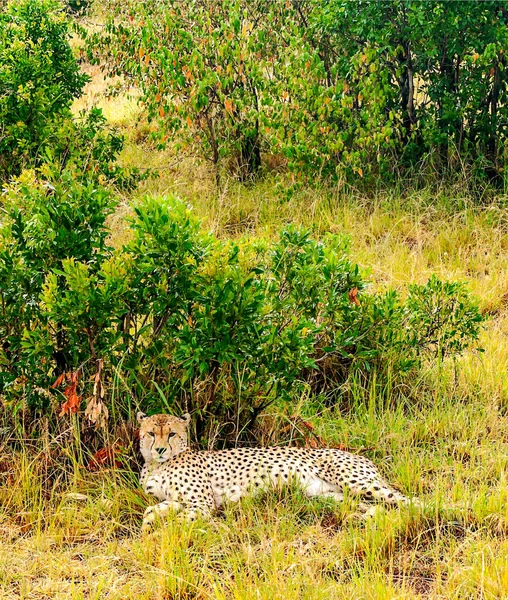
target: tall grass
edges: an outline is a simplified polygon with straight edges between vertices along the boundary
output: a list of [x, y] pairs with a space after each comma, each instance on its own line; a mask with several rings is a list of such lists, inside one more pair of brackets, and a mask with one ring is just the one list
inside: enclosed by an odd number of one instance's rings
[[296, 488], [270, 492], [227, 507], [210, 521], [188, 523], [171, 518], [148, 536], [141, 535], [139, 528], [143, 509], [150, 500], [137, 487], [131, 473], [108, 469], [93, 474], [72, 461], [65, 462], [49, 441], [35, 453], [31, 449], [2, 450], [2, 485], [0, 489], [0, 597], [11, 598], [246, 598], [505, 598], [508, 591], [504, 558], [508, 549], [508, 489], [506, 478], [508, 420], [492, 401], [458, 403], [456, 398], [414, 406], [387, 409], [372, 391], [368, 403], [364, 397], [347, 415], [337, 415], [317, 403], [301, 403], [300, 417], [313, 419], [317, 433], [332, 446], [340, 444], [372, 458], [389, 480], [406, 492], [423, 497], [425, 509], [385, 510], [369, 522], [356, 518], [353, 499], [338, 506], [331, 501], [308, 499]]

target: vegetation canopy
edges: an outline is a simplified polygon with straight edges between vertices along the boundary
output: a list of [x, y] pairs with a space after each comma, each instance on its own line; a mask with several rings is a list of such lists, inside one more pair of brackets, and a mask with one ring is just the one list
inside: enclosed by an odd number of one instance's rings
[[124, 75], [128, 83], [139, 86], [149, 119], [156, 121], [160, 144], [176, 137], [184, 147], [197, 145], [203, 157], [213, 163], [218, 177], [221, 169], [228, 166], [243, 180], [253, 177], [262, 165], [262, 156], [282, 155], [295, 181], [317, 175], [339, 179], [416, 177], [422, 171], [462, 175], [465, 164], [473, 176], [501, 183], [504, 164], [504, 142], [507, 134], [506, 59], [508, 11], [503, 1], [419, 2], [396, 0], [391, 2], [310, 0], [303, 2], [216, 0], [121, 2], [110, 0], [105, 31], [94, 34], [89, 41], [89, 54], [104, 62], [110, 74]]
[[147, 198], [137, 203], [131, 223], [132, 239], [117, 251], [107, 245], [106, 216], [114, 210], [115, 200], [106, 190], [77, 183], [65, 172], [56, 182], [39, 182], [26, 176], [11, 185], [4, 197], [5, 218], [0, 233], [0, 271], [5, 285], [2, 290], [2, 387], [15, 414], [19, 408], [19, 393], [32, 409], [53, 410], [57, 398], [48, 393], [54, 380], [72, 372], [80, 379], [80, 395], [68, 412], [79, 411], [82, 397], [97, 403], [91, 389], [96, 375], [103, 386], [120, 385], [134, 395], [135, 401], [156, 410], [184, 408], [198, 413], [198, 438], [215, 423], [234, 422], [233, 439], [251, 431], [258, 415], [277, 398], [291, 401], [305, 385], [315, 394], [323, 394], [330, 405], [340, 400], [340, 387], [353, 376], [368, 381], [373, 371], [403, 379], [429, 357], [439, 358], [459, 354], [478, 338], [482, 317], [462, 284], [444, 282], [433, 276], [425, 286], [411, 285], [405, 301], [394, 291], [367, 294], [359, 268], [350, 261], [347, 237], [331, 234], [316, 242], [306, 230], [288, 226], [272, 244], [254, 240], [222, 241], [204, 232], [185, 205], [172, 199]]

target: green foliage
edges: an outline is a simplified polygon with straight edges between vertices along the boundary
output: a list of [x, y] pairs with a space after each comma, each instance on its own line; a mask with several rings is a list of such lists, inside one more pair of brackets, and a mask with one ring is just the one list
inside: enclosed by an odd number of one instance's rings
[[345, 48], [346, 55], [359, 52], [374, 74], [378, 89], [390, 90], [391, 99], [384, 107], [385, 112], [396, 115], [401, 139], [395, 146], [398, 158], [407, 161], [418, 161], [425, 154], [435, 150], [437, 163], [442, 169], [452, 166], [457, 158], [488, 161], [491, 173], [502, 167], [502, 149], [498, 144], [506, 135], [507, 116], [505, 107], [507, 94], [504, 50], [506, 46], [508, 13], [504, 2], [490, 1], [479, 3], [473, 1], [420, 3], [399, 0], [388, 3], [367, 1], [354, 3], [344, 2], [327, 2], [314, 23], [334, 41], [334, 45]]
[[51, 178], [55, 176], [55, 171], [74, 171], [75, 177], [84, 182], [96, 181], [103, 184], [107, 182], [123, 189], [132, 189], [150, 173], [140, 174], [139, 170], [121, 168], [115, 161], [123, 147], [124, 137], [108, 127], [100, 109], [94, 108], [74, 119], [70, 109], [72, 101], [81, 95], [83, 87], [89, 79], [80, 69], [69, 44], [70, 26], [59, 3], [54, 0], [14, 0], [0, 17], [0, 139], [0, 179], [6, 181], [19, 174], [23, 168], [34, 168]]
[[32, 408], [43, 408], [48, 402], [50, 384], [62, 373], [80, 373], [80, 396], [99, 402], [97, 389], [114, 389], [118, 384], [146, 409], [184, 408], [195, 413], [198, 438], [202, 439], [227, 423], [234, 423], [232, 437], [251, 431], [258, 414], [275, 400], [291, 402], [304, 385], [317, 394], [325, 392], [331, 402], [341, 402], [340, 388], [351, 376], [390, 373], [402, 379], [438, 351], [442, 357], [460, 353], [478, 338], [482, 318], [462, 285], [431, 279], [426, 286], [413, 286], [405, 302], [394, 292], [370, 294], [357, 266], [350, 262], [348, 243], [344, 236], [330, 235], [318, 243], [306, 231], [288, 227], [274, 244], [246, 240], [224, 242], [202, 231], [199, 223], [182, 203], [172, 200], [148, 198], [139, 203], [130, 222], [132, 237], [119, 251], [108, 247], [106, 219], [115, 201], [104, 189], [80, 183], [64, 172], [61, 181], [42, 183], [25, 176], [10, 186], [5, 196], [0, 243], [1, 308], [0, 332], [3, 343], [0, 357], [2, 394], [18, 407], [21, 395]]
[[249, 2], [238, 0], [121, 2], [110, 0], [111, 14], [104, 33], [95, 34], [90, 41], [90, 53], [107, 63], [110, 74], [123, 74], [140, 87], [149, 118], [158, 121], [161, 142], [176, 136], [185, 147], [197, 144], [203, 157], [212, 161], [219, 173], [219, 165], [234, 165], [242, 180], [255, 174], [261, 163], [261, 152], [283, 156], [295, 182], [304, 177], [359, 178], [392, 177], [408, 169], [414, 174], [424, 159], [429, 156], [441, 172], [462, 170], [465, 163], [470, 163], [477, 173], [499, 180], [502, 172], [508, 119], [505, 56], [508, 16], [504, 2], [412, 2], [408, 0], [372, 1]]
[[146, 180], [152, 173], [149, 169], [142, 172], [136, 167], [125, 168], [119, 165], [117, 159], [124, 146], [124, 136], [106, 125], [106, 120], [100, 108], [92, 108], [88, 112], [82, 111], [77, 118], [66, 118], [55, 124], [52, 130], [48, 134], [45, 146], [41, 154], [42, 162], [38, 169], [44, 174], [54, 178], [59, 173], [72, 171], [77, 179], [85, 184], [94, 181], [102, 185], [109, 184], [120, 190], [132, 191], [140, 181]]
[[17, 0], [8, 4], [6, 11], [0, 15], [0, 120], [0, 167], [3, 179], [19, 173], [22, 166], [33, 161], [38, 162], [39, 149], [50, 133], [55, 121], [67, 114], [72, 100], [80, 95], [88, 77], [81, 73], [68, 42], [70, 34], [68, 24], [59, 4], [53, 0]]
[[104, 222], [116, 204], [108, 192], [91, 184], [85, 185], [76, 182], [72, 173], [63, 173], [51, 181], [40, 182], [34, 179], [32, 173], [26, 173], [9, 187], [2, 197], [3, 203], [0, 234], [0, 288], [2, 312], [0, 320], [0, 338], [3, 344], [0, 352], [1, 386], [5, 388], [21, 380], [27, 387], [28, 400], [34, 405], [43, 400], [34, 390], [38, 385], [47, 386], [53, 371], [62, 372], [72, 364], [80, 364], [75, 358], [78, 353], [70, 346], [66, 331], [61, 323], [77, 316], [70, 313], [61, 313], [59, 320], [51, 320], [42, 293], [45, 286], [45, 297], [47, 302], [50, 289], [60, 289], [69, 276], [72, 266], [76, 264], [95, 274], [109, 254], [106, 242], [108, 231]]
[[409, 295], [406, 303], [405, 326], [410, 333], [409, 338], [411, 345], [417, 354], [427, 351], [442, 357], [452, 354], [461, 353], [467, 346], [470, 339], [474, 338], [482, 318], [476, 306], [472, 304], [464, 284], [460, 282], [443, 282], [433, 275], [426, 285], [421, 286], [415, 285], [409, 286]]
[[81, 14], [86, 13], [90, 6], [91, 2], [88, 0], [67, 0], [68, 10], [72, 13], [77, 14]]
[[[265, 73], [275, 66], [279, 46], [276, 42], [280, 21], [273, 16], [281, 11], [272, 4], [261, 1], [251, 2], [247, 12], [245, 4], [236, 0], [213, 2], [190, 1], [185, 3], [175, 0], [165, 3], [152, 0], [142, 3], [115, 4], [116, 15], [108, 21], [105, 35], [94, 35], [89, 45], [95, 55], [100, 48], [111, 73], [128, 73], [130, 79], [141, 87], [149, 118], [160, 122], [160, 144], [177, 134], [184, 148], [199, 140], [203, 157], [212, 162], [219, 174], [219, 164], [225, 159], [234, 160], [239, 175], [244, 180], [254, 175], [261, 163], [261, 133], [262, 105], [266, 98], [265, 90], [269, 83]], [[255, 26], [259, 19], [263, 19], [263, 27]]]

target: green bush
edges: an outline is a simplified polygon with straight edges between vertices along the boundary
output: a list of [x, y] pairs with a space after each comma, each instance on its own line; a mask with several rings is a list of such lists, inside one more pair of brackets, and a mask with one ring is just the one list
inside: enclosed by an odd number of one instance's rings
[[[160, 124], [159, 141], [162, 145], [176, 136], [183, 149], [193, 146], [198, 139], [202, 157], [213, 163], [218, 179], [224, 162], [229, 162], [243, 181], [255, 175], [261, 165], [263, 104], [268, 99], [266, 92], [269, 81], [265, 75], [276, 63], [280, 45], [277, 41], [281, 19], [272, 18], [281, 11], [272, 4], [257, 0], [248, 6], [252, 19], [246, 18], [246, 5], [236, 0], [210, 2], [169, 0], [166, 4], [152, 0], [142, 3], [112, 3], [112, 18], [108, 20], [104, 34], [92, 35], [88, 46], [91, 58], [97, 60], [98, 50], [110, 73], [123, 73], [143, 91], [142, 100], [148, 111], [148, 117]], [[254, 26], [262, 18], [262, 27]]]
[[161, 141], [177, 138], [183, 146], [198, 146], [202, 157], [211, 160], [219, 174], [221, 167], [234, 165], [242, 180], [258, 172], [263, 153], [284, 156], [293, 180], [311, 177], [374, 181], [407, 173], [418, 178], [426, 158], [439, 173], [454, 172], [462, 176], [465, 164], [478, 175], [499, 181], [502, 177], [508, 118], [506, 59], [508, 13], [504, 1], [422, 2], [359, 0], [310, 0], [306, 2], [285, 2], [233, 0], [121, 2], [109, 0], [110, 15], [104, 31], [90, 37], [90, 54], [106, 62], [110, 74], [123, 74], [142, 89], [149, 118], [157, 121]]
[[50, 320], [40, 296], [48, 281], [60, 288], [66, 279], [70, 263], [82, 265], [92, 273], [97, 272], [109, 254], [106, 239], [108, 232], [104, 222], [116, 203], [108, 192], [91, 184], [85, 185], [76, 182], [73, 173], [65, 173], [51, 181], [37, 181], [31, 172], [27, 172], [7, 189], [2, 198], [0, 238], [0, 289], [2, 308], [0, 323], [0, 339], [2, 339], [0, 385], [4, 390], [22, 381], [26, 385], [27, 401], [33, 406], [46, 402], [46, 396], [34, 392], [37, 386], [48, 387], [49, 380], [53, 375], [77, 366], [84, 355], [70, 345], [66, 328], [60, 323], [76, 317], [71, 314], [62, 313], [59, 320]]
[[44, 148], [40, 153], [41, 159], [39, 166], [39, 172], [54, 179], [58, 173], [67, 172], [73, 172], [76, 179], [85, 184], [95, 182], [104, 185], [108, 184], [120, 190], [133, 190], [139, 183], [155, 173], [149, 169], [142, 172], [137, 167], [123, 167], [118, 164], [117, 159], [124, 146], [124, 136], [114, 129], [106, 125], [106, 120], [101, 109], [94, 107], [87, 112], [82, 110], [76, 118], [67, 118], [55, 123], [52, 129], [48, 134]]
[[[221, 431], [219, 438], [249, 435], [259, 413], [273, 402], [293, 402], [305, 387], [315, 394], [325, 393], [330, 403], [340, 403], [342, 385], [352, 377], [389, 376], [404, 379], [432, 356], [457, 355], [478, 338], [482, 318], [462, 285], [433, 279], [425, 286], [412, 286], [405, 302], [393, 291], [380, 295], [369, 293], [357, 266], [350, 261], [347, 238], [331, 235], [318, 242], [306, 231], [288, 227], [275, 243], [245, 240], [225, 242], [205, 233], [185, 205], [175, 200], [147, 198], [139, 203], [131, 220], [131, 239], [118, 251], [108, 247], [106, 217], [114, 208], [114, 198], [102, 188], [77, 182], [66, 172], [58, 182], [38, 182], [27, 175], [11, 185], [6, 193], [0, 235], [0, 338], [0, 392], [13, 413], [23, 405], [53, 414], [60, 392], [50, 388], [56, 377], [73, 403], [61, 405], [63, 413], [89, 407], [86, 414], [93, 420], [108, 406], [117, 412], [133, 410], [133, 403], [147, 410], [188, 410], [194, 412], [197, 437], [204, 443], [213, 432]], [[129, 399], [113, 402], [120, 392]]]
[[409, 286], [409, 293], [405, 308], [404, 324], [409, 345], [417, 355], [428, 352], [437, 357], [444, 357], [452, 354], [461, 353], [471, 340], [477, 335], [478, 325], [483, 320], [477, 308], [470, 300], [464, 284], [460, 282], [443, 282], [433, 275], [426, 285], [421, 286], [415, 285]]
[[[503, 143], [507, 133], [506, 93], [507, 87], [505, 50], [507, 41], [508, 12], [504, 1], [478, 1], [417, 3], [397, 1], [386, 3], [365, 0], [358, 2], [325, 2], [322, 10], [314, 10], [308, 19], [321, 53], [341, 48], [345, 56], [352, 59], [334, 61], [339, 79], [352, 84], [356, 75], [362, 76], [355, 68], [359, 57], [379, 94], [379, 101], [375, 96], [360, 99], [356, 90], [356, 113], [365, 105], [378, 114], [377, 109], [383, 110], [385, 123], [395, 135], [393, 147], [400, 166], [419, 164], [423, 156], [430, 154], [442, 173], [448, 169], [461, 171], [460, 160], [487, 165], [486, 174], [491, 177], [502, 172], [504, 156]], [[380, 137], [378, 147], [384, 153], [388, 148]]]
[[88, 0], [67, 0], [68, 9], [71, 13], [80, 14], [86, 13], [90, 6], [91, 2]]
[[142, 179], [150, 175], [148, 171], [142, 176], [138, 170], [119, 167], [116, 160], [123, 147], [124, 137], [108, 127], [100, 109], [94, 108], [74, 119], [71, 112], [72, 101], [81, 95], [84, 85], [89, 79], [81, 70], [69, 44], [70, 26], [59, 2], [55, 0], [13, 0], [0, 17], [0, 153], [0, 180], [6, 181], [20, 174], [23, 168], [35, 168], [49, 177], [54, 177], [56, 171], [74, 171], [75, 177], [84, 182], [109, 183], [123, 189], [132, 189]]
[[23, 166], [40, 162], [39, 154], [56, 121], [67, 115], [72, 101], [80, 95], [89, 77], [82, 73], [69, 45], [69, 27], [59, 3], [53, 0], [17, 0], [9, 3], [5, 12], [0, 15], [0, 124], [0, 169], [3, 179], [18, 174]]

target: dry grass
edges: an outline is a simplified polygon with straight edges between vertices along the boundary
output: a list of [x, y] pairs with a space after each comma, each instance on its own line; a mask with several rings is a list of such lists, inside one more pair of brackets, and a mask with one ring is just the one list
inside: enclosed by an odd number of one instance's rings
[[[154, 151], [146, 137], [146, 125], [132, 126], [140, 114], [130, 99], [104, 100], [105, 85], [96, 71], [82, 107], [93, 97], [101, 102], [108, 118], [126, 131], [129, 141], [122, 157], [126, 164], [161, 168], [161, 178], [143, 183], [138, 193], [174, 193], [186, 199], [211, 231], [223, 236], [275, 236], [282, 225], [293, 221], [313, 228], [318, 236], [328, 231], [349, 233], [352, 241], [352, 256], [370, 275], [374, 287], [394, 286], [403, 289], [410, 282], [424, 282], [432, 272], [443, 278], [466, 280], [490, 319], [482, 338], [483, 356], [471, 352], [454, 365], [433, 366], [410, 392], [419, 394], [419, 404], [384, 408], [373, 393], [364, 397], [358, 391], [357, 404], [349, 415], [337, 415], [307, 401], [298, 404], [302, 416], [313, 421], [319, 434], [331, 445], [339, 443], [368, 455], [399, 488], [427, 500], [425, 510], [389, 510], [368, 523], [349, 518], [353, 507], [306, 499], [296, 490], [268, 494], [228, 508], [210, 522], [181, 523], [173, 518], [149, 536], [142, 537], [138, 529], [144, 507], [149, 500], [135, 485], [135, 477], [114, 472], [90, 473], [67, 459], [59, 471], [59, 454], [48, 440], [38, 455], [26, 448], [0, 447], [0, 598], [11, 599], [108, 599], [164, 600], [185, 598], [252, 599], [471, 599], [508, 598], [508, 377], [508, 221], [504, 199], [485, 207], [475, 206], [462, 189], [403, 197], [386, 193], [373, 198], [336, 191], [305, 190], [288, 200], [281, 199], [270, 178], [249, 189], [230, 181], [220, 193], [214, 191], [208, 172], [191, 157]], [[122, 217], [129, 210], [128, 196], [113, 223], [115, 241], [120, 244], [126, 235]]]
[[368, 523], [350, 517], [355, 506], [307, 499], [296, 489], [270, 493], [229, 507], [210, 522], [183, 523], [173, 518], [147, 537], [139, 532], [142, 510], [149, 499], [136, 488], [133, 477], [115, 472], [89, 473], [68, 462], [66, 484], [52, 479], [58, 471], [58, 461], [48, 464], [49, 446], [38, 456], [20, 450], [10, 465], [3, 464], [0, 518], [0, 587], [3, 598], [99, 598], [103, 599], [232, 598], [506, 598], [508, 583], [504, 559], [508, 550], [508, 490], [505, 471], [508, 446], [508, 419], [491, 403], [458, 403], [442, 399], [439, 405], [416, 411], [374, 409], [364, 405], [345, 418], [323, 412], [315, 420], [320, 434], [332, 444], [340, 442], [367, 453], [399, 487], [426, 500], [425, 510], [406, 509], [386, 511]]

